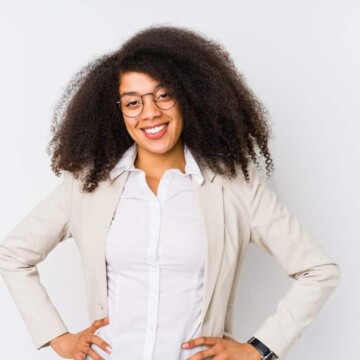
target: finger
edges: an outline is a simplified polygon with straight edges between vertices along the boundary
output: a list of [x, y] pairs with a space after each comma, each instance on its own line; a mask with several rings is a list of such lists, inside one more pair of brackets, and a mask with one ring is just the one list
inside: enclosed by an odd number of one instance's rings
[[223, 341], [223, 339], [218, 337], [203, 337], [196, 338], [188, 341], [182, 344], [182, 348], [187, 349], [188, 349], [192, 348], [196, 346], [205, 345], [212, 346], [219, 342]]
[[74, 360], [84, 360], [86, 356], [86, 354], [84, 353], [79, 353], [74, 356]]
[[106, 318], [95, 320], [90, 327], [93, 332], [94, 332], [99, 328], [103, 326], [105, 326], [109, 324], [109, 319], [107, 316]]
[[96, 352], [91, 348], [89, 348], [87, 352], [87, 353], [90, 357], [91, 359], [96, 360], [104, 360], [104, 358], [102, 357]]
[[96, 335], [92, 335], [90, 342], [94, 343], [96, 345], [104, 351], [108, 353], [109, 354], [111, 354], [111, 348], [110, 344], [109, 344], [103, 340], [103, 339]]
[[204, 350], [200, 351], [197, 353], [193, 355], [189, 358], [186, 359], [188, 360], [198, 360], [207, 359], [207, 358], [215, 356], [217, 353], [214, 347], [211, 347], [211, 348]]

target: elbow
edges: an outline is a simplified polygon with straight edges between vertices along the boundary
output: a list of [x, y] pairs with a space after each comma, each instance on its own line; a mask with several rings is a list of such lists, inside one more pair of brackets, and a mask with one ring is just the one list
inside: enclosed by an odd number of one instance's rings
[[6, 267], [6, 254], [4, 250], [4, 248], [0, 243], [0, 274], [2, 274]]
[[13, 251], [7, 247], [1, 244], [0, 245], [0, 275], [4, 275], [6, 273], [17, 271], [24, 269], [28, 269], [30, 266], [25, 264], [17, 257], [15, 255]]
[[339, 264], [335, 263], [331, 265], [333, 266], [332, 267], [331, 274], [333, 286], [334, 288], [337, 287], [341, 280], [341, 270]]
[[299, 274], [297, 278], [300, 279], [306, 283], [316, 283], [324, 287], [331, 289], [333, 289], [337, 287], [341, 279], [341, 270], [339, 264], [333, 262], [331, 263], [323, 264], [311, 268]]
[[325, 269], [322, 282], [328, 287], [331, 288], [336, 288], [338, 285], [341, 279], [341, 272], [339, 264], [335, 263], [331, 263], [323, 266], [327, 268]]
[[6, 248], [0, 244], [0, 274], [2, 275], [11, 268], [11, 259], [8, 253]]

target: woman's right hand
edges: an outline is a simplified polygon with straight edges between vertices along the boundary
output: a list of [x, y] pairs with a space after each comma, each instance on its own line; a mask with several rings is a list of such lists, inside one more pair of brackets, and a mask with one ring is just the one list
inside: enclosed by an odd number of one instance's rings
[[92, 343], [93, 343], [106, 352], [110, 354], [111, 352], [111, 346], [102, 339], [96, 335], [94, 335], [95, 331], [101, 327], [109, 324], [109, 318], [104, 318], [94, 321], [90, 327], [80, 332], [74, 334], [66, 333], [57, 337], [50, 341], [50, 346], [62, 357], [68, 359], [83, 360], [87, 354], [94, 360], [105, 360], [91, 348]]

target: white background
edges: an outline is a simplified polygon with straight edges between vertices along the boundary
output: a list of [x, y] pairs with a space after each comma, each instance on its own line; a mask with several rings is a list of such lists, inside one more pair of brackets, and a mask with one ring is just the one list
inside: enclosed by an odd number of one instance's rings
[[[290, 350], [288, 360], [317, 359], [339, 360], [352, 358], [356, 355], [360, 331], [359, 221], [360, 209], [359, 177], [360, 153], [359, 143], [360, 21], [360, 2], [347, 0], [337, 1], [215, 1], [211, 3], [203, 1], [79, 1], [5, 1], [0, 2], [0, 102], [0, 160], [1, 168], [0, 207], [0, 240], [4, 237], [25, 215], [61, 181], [51, 171], [49, 158], [45, 150], [50, 138], [50, 126], [53, 107], [70, 77], [90, 60], [118, 47], [138, 30], [153, 24], [169, 24], [189, 27], [224, 44], [245, 76], [249, 85], [263, 102], [270, 113], [273, 131], [271, 147], [276, 169], [273, 179], [269, 182], [289, 209], [341, 265], [342, 281], [317, 318]], [[239, 288], [235, 322], [235, 335], [245, 342], [263, 321], [273, 312], [279, 299], [285, 294], [291, 283], [280, 267], [272, 258], [253, 246], [249, 250]], [[89, 326], [80, 258], [73, 241], [69, 240], [55, 249], [39, 267], [42, 281], [68, 327], [74, 332]], [[3, 281], [0, 281], [0, 339], [2, 359], [59, 359], [52, 349], [36, 350]]]

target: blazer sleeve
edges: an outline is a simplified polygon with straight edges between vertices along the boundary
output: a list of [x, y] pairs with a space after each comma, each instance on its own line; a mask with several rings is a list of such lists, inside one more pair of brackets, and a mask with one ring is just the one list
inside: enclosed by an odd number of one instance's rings
[[70, 209], [72, 189], [72, 175], [66, 172], [61, 183], [43, 200], [35, 206], [31, 212], [16, 225], [0, 244], [0, 272], [3, 277], [27, 327], [37, 348], [48, 346], [49, 341], [58, 336], [69, 331], [48, 296], [47, 292], [40, 282], [39, 275], [36, 265], [47, 257], [49, 252], [54, 249], [59, 242], [71, 236], [69, 229]]
[[311, 238], [298, 219], [291, 215], [286, 207], [281, 202], [274, 191], [268, 188], [260, 179], [254, 166], [250, 170], [249, 201], [250, 241], [256, 244], [262, 249], [275, 258], [285, 271], [288, 276], [295, 280], [286, 295], [280, 300], [274, 314], [267, 318], [253, 336], [257, 338], [265, 344], [281, 359], [285, 356], [290, 347], [301, 335], [303, 331], [315, 318], [338, 283], [340, 278], [340, 271], [339, 266], [325, 251], [317, 241]]

